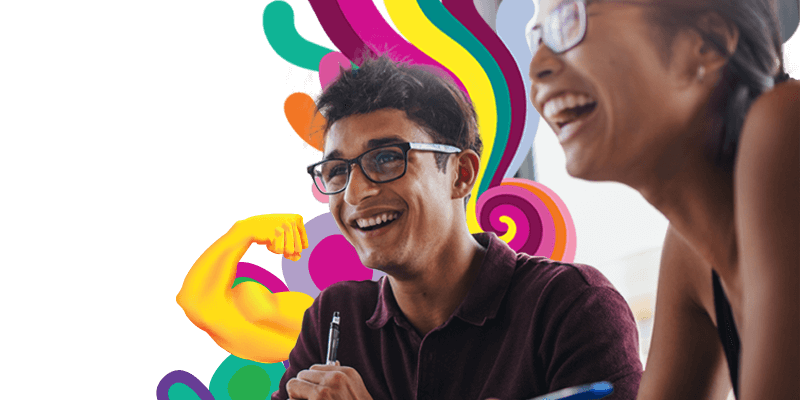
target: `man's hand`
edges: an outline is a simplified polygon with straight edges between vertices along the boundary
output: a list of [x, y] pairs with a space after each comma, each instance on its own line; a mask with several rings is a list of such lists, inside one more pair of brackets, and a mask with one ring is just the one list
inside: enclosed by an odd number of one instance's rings
[[238, 222], [237, 221], [236, 228], [241, 230], [255, 242], [266, 246], [271, 252], [278, 254], [282, 254], [288, 259], [295, 261], [299, 260], [301, 251], [309, 247], [302, 216], [295, 214], [269, 214], [265, 215], [254, 216]]
[[286, 389], [291, 399], [301, 400], [345, 400], [349, 399], [372, 400], [364, 385], [361, 375], [354, 369], [349, 367], [341, 367], [338, 361], [336, 365], [326, 365], [316, 364], [311, 366], [309, 370], [300, 371], [298, 375], [287, 382]]

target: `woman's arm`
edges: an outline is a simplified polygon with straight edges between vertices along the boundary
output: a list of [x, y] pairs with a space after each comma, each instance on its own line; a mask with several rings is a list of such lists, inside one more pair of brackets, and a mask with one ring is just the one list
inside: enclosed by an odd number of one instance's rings
[[[716, 328], [704, 304], [713, 303], [713, 298], [708, 297], [712, 292], [711, 270], [670, 226], [664, 244], [659, 275], [653, 335], [645, 369], [637, 396], [638, 400], [713, 399], [725, 399], [731, 388], [723, 352]], [[697, 288], [707, 288], [704, 294]]]
[[310, 296], [297, 292], [270, 293], [266, 288], [255, 282], [244, 282], [232, 288], [236, 273], [236, 265], [252, 243], [264, 244], [272, 251], [293, 260], [299, 259], [301, 250], [309, 246], [303, 225], [302, 216], [290, 214], [276, 214], [252, 217], [236, 223], [230, 230], [207, 249], [195, 263], [187, 275], [177, 300], [189, 319], [197, 326], [208, 333], [222, 348], [239, 357], [266, 363], [285, 361], [297, 340], [301, 328], [303, 313], [314, 302]]
[[742, 131], [734, 182], [739, 263], [743, 286], [744, 306], [741, 332], [742, 352], [740, 378], [742, 399], [799, 399], [797, 384], [800, 374], [800, 82], [789, 81], [762, 95], [752, 106]]

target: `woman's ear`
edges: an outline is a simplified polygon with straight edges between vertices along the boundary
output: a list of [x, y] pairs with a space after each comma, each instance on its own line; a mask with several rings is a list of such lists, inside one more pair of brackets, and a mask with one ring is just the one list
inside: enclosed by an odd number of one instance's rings
[[[698, 18], [696, 26], [700, 39], [693, 50], [693, 55], [698, 58], [698, 71], [711, 75], [721, 76], [721, 71], [735, 51], [737, 47], [739, 38], [739, 30], [737, 26], [717, 13], [715, 12], [706, 12]], [[702, 82], [704, 77], [701, 73], [698, 77]]]
[[455, 177], [453, 187], [453, 199], [459, 198], [463, 198], [470, 194], [479, 174], [480, 159], [475, 151], [468, 149], [455, 155]]

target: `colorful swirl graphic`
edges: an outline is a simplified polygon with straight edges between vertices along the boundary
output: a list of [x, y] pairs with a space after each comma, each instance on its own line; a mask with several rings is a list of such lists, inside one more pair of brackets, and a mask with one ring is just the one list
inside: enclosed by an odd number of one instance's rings
[[554, 260], [570, 262], [574, 259], [576, 245], [574, 224], [565, 204], [555, 193], [541, 184], [524, 179], [506, 178], [500, 186], [488, 189], [477, 203], [481, 226], [484, 230], [494, 232], [507, 242], [512, 249], [532, 255], [548, 257]]

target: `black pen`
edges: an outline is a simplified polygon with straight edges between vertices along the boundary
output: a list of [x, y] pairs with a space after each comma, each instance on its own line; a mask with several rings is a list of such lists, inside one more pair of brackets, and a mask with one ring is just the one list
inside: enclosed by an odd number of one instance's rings
[[329, 333], [326, 365], [335, 365], [336, 363], [338, 346], [339, 344], [339, 322], [340, 320], [338, 311], [334, 312], [332, 321], [330, 325]]

